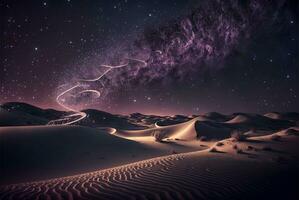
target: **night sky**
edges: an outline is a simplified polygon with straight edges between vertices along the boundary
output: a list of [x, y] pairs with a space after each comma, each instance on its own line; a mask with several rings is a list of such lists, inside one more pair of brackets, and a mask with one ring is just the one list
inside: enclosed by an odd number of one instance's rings
[[[273, 111], [299, 111], [298, 100], [299, 85], [298, 40], [299, 33], [298, 18], [299, 8], [298, 1], [270, 0], [241, 1], [191, 0], [127, 0], [91, 1], [59, 0], [29, 1], [1, 1], [1, 34], [0, 103], [11, 101], [26, 102], [37, 106], [63, 109], [56, 101], [57, 96], [66, 90], [78, 84], [79, 86], [61, 97], [63, 104], [75, 109], [94, 108], [114, 113], [129, 113], [138, 112], [156, 114], [198, 114], [204, 112], [215, 111], [227, 113], [240, 112], [252, 112], [263, 113]], [[112, 69], [102, 78], [96, 81], [85, 81], [97, 78], [108, 68], [100, 65], [116, 66], [120, 65], [124, 67]], [[100, 91], [101, 97], [97, 96], [94, 90]]]

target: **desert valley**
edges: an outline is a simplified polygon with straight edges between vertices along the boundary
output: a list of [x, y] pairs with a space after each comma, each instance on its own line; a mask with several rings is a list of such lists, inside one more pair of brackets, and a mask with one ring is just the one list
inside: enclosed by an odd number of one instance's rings
[[268, 113], [263, 115], [246, 113], [235, 113], [228, 115], [213, 112], [200, 115], [188, 116], [179, 115], [171, 116], [158, 116], [135, 113], [128, 115], [116, 115], [96, 110], [85, 110], [87, 117], [74, 125], [47, 125], [50, 121], [63, 116], [68, 113], [49, 109], [42, 109], [23, 103], [6, 103], [1, 105], [0, 120], [0, 131], [1, 163], [0, 174], [1, 178], [0, 199], [184, 199], [295, 199], [298, 195], [298, 172], [299, 140], [298, 113]]

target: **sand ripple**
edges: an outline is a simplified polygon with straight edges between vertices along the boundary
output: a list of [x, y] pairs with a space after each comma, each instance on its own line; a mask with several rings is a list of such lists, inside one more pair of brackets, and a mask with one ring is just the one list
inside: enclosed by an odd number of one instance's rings
[[[261, 194], [271, 190], [273, 186], [270, 181], [261, 182], [257, 179], [251, 177], [254, 174], [258, 175], [254, 177], [261, 177], [261, 174], [256, 174], [256, 172], [263, 172], [263, 167], [249, 161], [244, 168], [244, 163], [239, 165], [240, 161], [236, 162], [224, 162], [221, 166], [215, 162], [215, 158], [203, 159], [199, 159], [198, 153], [186, 153], [156, 158], [114, 168], [73, 176], [43, 181], [4, 186], [0, 187], [0, 199], [6, 200], [21, 199], [46, 199], [48, 200], [53, 199], [57, 200], [62, 199], [67, 199], [71, 200], [76, 199], [133, 199], [141, 199], [145, 200], [154, 199], [160, 200], [167, 199], [236, 199], [242, 195], [245, 199], [250, 197], [251, 194]], [[262, 180], [271, 180], [264, 177]], [[264, 172], [263, 176], [266, 176]]]

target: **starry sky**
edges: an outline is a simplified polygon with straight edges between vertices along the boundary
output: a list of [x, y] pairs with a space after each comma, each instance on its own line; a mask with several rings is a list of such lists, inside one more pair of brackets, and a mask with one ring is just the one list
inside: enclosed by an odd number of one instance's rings
[[[196, 114], [213, 111], [226, 113], [239, 112], [250, 112], [263, 113], [273, 111], [298, 111], [299, 72], [298, 45], [298, 14], [299, 6], [297, 0], [248, 0], [244, 1], [190, 0], [121, 0], [83, 1], [67, 0], [15, 1], [0, 1], [1, 11], [1, 32], [0, 103], [11, 101], [20, 101], [47, 108], [64, 109], [55, 101], [58, 95], [80, 82], [81, 86], [64, 95], [61, 101], [69, 107], [78, 109], [94, 108], [110, 112], [123, 114], [137, 112], [152, 114]], [[110, 70], [100, 81], [87, 82], [77, 81], [93, 79], [101, 75], [107, 68], [100, 65], [116, 66], [121, 65], [126, 66]], [[99, 90], [102, 96], [95, 96], [93, 92], [79, 93], [84, 90]]]

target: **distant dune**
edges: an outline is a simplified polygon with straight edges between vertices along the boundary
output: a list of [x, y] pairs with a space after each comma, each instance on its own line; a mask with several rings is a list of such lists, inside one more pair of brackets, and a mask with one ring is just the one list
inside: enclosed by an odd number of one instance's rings
[[41, 109], [27, 104], [14, 102], [0, 105], [0, 199], [126, 199], [269, 199], [297, 199], [299, 182], [298, 174], [299, 140], [298, 113], [280, 113], [274, 112], [261, 115], [250, 113], [234, 113], [229, 115], [213, 112], [200, 115], [188, 116], [179, 115], [169, 116], [159, 116], [136, 113], [129, 115], [116, 115], [96, 110], [84, 110], [88, 117], [74, 125], [45, 125], [51, 120], [59, 119], [69, 113], [53, 110]]
[[274, 119], [288, 120], [291, 121], [299, 121], [299, 113], [293, 112], [285, 113], [271, 112], [273, 113], [268, 113], [264, 115], [264, 116]]

